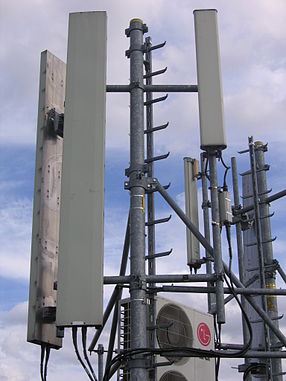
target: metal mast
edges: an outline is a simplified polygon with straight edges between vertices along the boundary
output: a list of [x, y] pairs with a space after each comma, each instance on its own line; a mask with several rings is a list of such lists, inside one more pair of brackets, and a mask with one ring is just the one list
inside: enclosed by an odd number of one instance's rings
[[[144, 165], [144, 106], [143, 61], [143, 35], [148, 29], [141, 19], [131, 19], [129, 28], [126, 31], [127, 37], [130, 37], [130, 50], [129, 50], [130, 64], [130, 166], [126, 173], [129, 177], [130, 201], [130, 270], [131, 274], [130, 291], [131, 313], [131, 330], [130, 334], [131, 340], [131, 349], [146, 348], [147, 344], [146, 303], [146, 284], [145, 261], [145, 198]], [[140, 355], [136, 355], [130, 362], [130, 374], [131, 380], [138, 381], [148, 381], [148, 375], [145, 358]]]

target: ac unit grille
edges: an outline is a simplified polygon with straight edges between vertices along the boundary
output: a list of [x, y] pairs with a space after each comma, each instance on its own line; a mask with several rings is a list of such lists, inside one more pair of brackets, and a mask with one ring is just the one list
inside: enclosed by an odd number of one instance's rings
[[[193, 343], [193, 332], [190, 320], [184, 310], [178, 306], [173, 304], [165, 304], [159, 312], [157, 318], [157, 338], [160, 348], [165, 349], [173, 347], [192, 347]], [[179, 357], [171, 357], [166, 356], [169, 361], [176, 362], [180, 361], [183, 358]]]
[[161, 377], [159, 381], [187, 381], [187, 380], [181, 373], [174, 371], [171, 371], [164, 373]]

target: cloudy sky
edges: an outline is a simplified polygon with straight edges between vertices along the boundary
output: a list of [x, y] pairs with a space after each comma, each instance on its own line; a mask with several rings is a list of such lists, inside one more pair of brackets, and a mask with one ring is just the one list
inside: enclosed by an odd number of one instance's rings
[[[286, 140], [286, 2], [282, 0], [223, 0], [219, 1], [199, 0], [158, 0], [154, 1], [116, 0], [97, 1], [61, 0], [0, 0], [0, 95], [1, 99], [0, 134], [0, 166], [1, 170], [0, 199], [0, 379], [4, 381], [39, 380], [39, 346], [26, 343], [26, 330], [34, 168], [40, 52], [47, 49], [66, 62], [68, 18], [69, 12], [96, 10], [106, 10], [108, 15], [108, 47], [107, 84], [127, 84], [129, 80], [129, 64], [124, 51], [130, 47], [124, 32], [131, 18], [140, 17], [148, 26], [154, 44], [167, 40], [166, 48], [153, 53], [155, 70], [168, 66], [166, 74], [156, 79], [155, 83], [176, 84], [196, 84], [193, 9], [216, 8], [218, 12], [226, 125], [228, 148], [223, 154], [227, 163], [239, 150], [247, 148], [248, 135], [270, 144], [266, 159], [271, 166], [269, 173], [269, 188], [276, 192], [286, 187], [286, 160], [284, 147]], [[128, 210], [128, 192], [123, 190], [124, 172], [129, 160], [129, 95], [107, 94], [107, 127], [105, 220], [105, 274], [117, 274]], [[156, 175], [162, 183], [172, 182], [170, 194], [184, 207], [183, 156], [199, 157], [198, 107], [196, 94], [170, 94], [167, 101], [154, 108], [155, 124], [170, 122], [169, 129], [155, 134], [156, 155], [171, 151], [170, 157], [156, 166]], [[166, 226], [157, 228], [157, 252], [173, 248], [172, 257], [158, 262], [159, 273], [188, 271], [185, 265], [185, 228], [174, 216]], [[86, 380], [85, 375], [76, 360], [68, 333], [62, 350], [52, 353], [49, 368], [49, 380]], [[279, 200], [271, 206], [276, 213], [272, 220], [273, 235], [278, 237], [274, 244], [274, 255], [285, 269], [285, 222], [286, 212], [285, 201]], [[240, 320], [235, 304], [230, 304], [227, 311], [227, 323], [223, 330], [223, 341], [241, 342]], [[219, 380], [242, 380], [234, 368], [240, 362], [223, 360]], [[184, 302], [198, 309], [206, 310], [205, 298], [184, 296]], [[171, 210], [156, 197], [158, 217], [169, 215]], [[249, 166], [247, 154], [238, 157], [239, 172], [243, 172]], [[285, 312], [286, 303], [279, 299], [281, 313]], [[285, 317], [280, 324], [285, 333]], [[106, 345], [107, 331], [101, 340]], [[110, 288], [106, 288], [105, 300], [110, 293]]]

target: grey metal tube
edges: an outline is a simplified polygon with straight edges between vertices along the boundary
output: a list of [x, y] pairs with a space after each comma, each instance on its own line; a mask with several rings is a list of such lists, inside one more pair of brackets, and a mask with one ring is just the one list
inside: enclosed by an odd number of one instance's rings
[[218, 196], [217, 174], [216, 161], [216, 151], [208, 151], [208, 156], [210, 168], [210, 179], [211, 201], [212, 225], [213, 240], [213, 244], [214, 266], [215, 274], [221, 278], [216, 281], [216, 305], [217, 321], [220, 325], [225, 323], [224, 296], [223, 290], [224, 286], [223, 277], [224, 272], [222, 258], [221, 244], [220, 223]]
[[[243, 357], [252, 359], [255, 358], [262, 358], [266, 359], [273, 358], [286, 358], [286, 351], [272, 351], [266, 351], [268, 352], [260, 351], [250, 350], [246, 353], [242, 355], [237, 355], [237, 351], [227, 351], [227, 352], [223, 350], [214, 350], [216, 351], [211, 351], [209, 352], [213, 352], [213, 357], [215, 357], [219, 354], [220, 354], [225, 358], [241, 358]], [[179, 351], [175, 351], [171, 353], [168, 353], [168, 357], [186, 357], [184, 352]], [[190, 354], [190, 357], [201, 357], [202, 355], [203, 354], [193, 352], [195, 353]]]
[[98, 344], [97, 352], [98, 356], [98, 381], [103, 381], [103, 362], [104, 348], [102, 344]]
[[[161, 292], [172, 292], [193, 293], [216, 293], [216, 287], [190, 286], [162, 286], [156, 288], [156, 291]], [[243, 295], [275, 295], [286, 296], [286, 289], [278, 289], [272, 290], [265, 288], [266, 289], [254, 288], [235, 288], [235, 293]], [[224, 294], [231, 294], [234, 292], [228, 288], [224, 288]]]
[[[155, 184], [157, 189], [162, 196], [171, 207], [201, 243], [210, 253], [213, 257], [213, 249], [210, 245], [188, 218], [176, 203], [170, 196], [158, 181], [157, 179], [153, 179], [153, 183]], [[246, 295], [246, 299], [255, 310], [280, 340], [286, 347], [286, 338], [282, 332], [274, 325], [272, 321], [266, 313], [266, 312], [262, 310], [251, 296]], [[230, 272], [228, 267], [223, 261], [224, 272], [230, 277], [235, 286], [241, 288], [246, 288], [235, 275], [233, 272]]]
[[[245, 274], [243, 260], [244, 249], [243, 244], [241, 224], [239, 221], [236, 225], [236, 229], [237, 251], [238, 259], [239, 277], [241, 282], [245, 285]], [[238, 178], [236, 158], [232, 156], [231, 160], [233, 189], [234, 205], [235, 207], [239, 207], [240, 203], [239, 191]], [[242, 318], [243, 340], [244, 344], [248, 342], [249, 338], [249, 334], [244, 316], [242, 314]], [[242, 295], [241, 299], [241, 303], [244, 310], [246, 310], [246, 300]]]
[[281, 269], [280, 264], [277, 269], [277, 270], [281, 277], [284, 281], [286, 284], [286, 275], [282, 268]]
[[[201, 154], [201, 169], [202, 191], [202, 206], [203, 212], [204, 230], [204, 234], [207, 241], [210, 242], [210, 236], [209, 213], [209, 209], [208, 190], [206, 170], [206, 161], [202, 152]], [[214, 295], [208, 294], [208, 312], [211, 313], [215, 308], [215, 300]], [[206, 271], [208, 275], [212, 274], [212, 265], [209, 259], [206, 263]], [[207, 249], [205, 251], [206, 257], [208, 260], [211, 256]], [[208, 288], [215, 284], [208, 282]]]
[[[145, 91], [143, 92], [185, 92], [189, 93], [198, 92], [198, 86], [196, 85], [157, 85], [147, 84], [140, 87]], [[106, 85], [106, 92], [130, 92], [132, 88], [132, 85]]]
[[[129, 33], [130, 39], [130, 85], [139, 84], [139, 87], [135, 86], [130, 90], [130, 173], [129, 177], [130, 183], [130, 269], [131, 276], [130, 291], [130, 308], [131, 312], [130, 331], [130, 341], [131, 349], [136, 349], [148, 346], [147, 345], [146, 298], [145, 249], [145, 188], [138, 181], [144, 174], [142, 169], [144, 165], [144, 112], [143, 67], [143, 53], [140, 49], [143, 44], [144, 25], [140, 19], [134, 19], [130, 21]], [[146, 368], [144, 359], [140, 354], [134, 357], [137, 364], [130, 368], [130, 379], [136, 381], [148, 381], [148, 373]], [[137, 281], [136, 277], [140, 277], [140, 282]]]
[[[269, 204], [264, 202], [267, 197], [267, 185], [266, 172], [259, 169], [263, 169], [265, 165], [264, 150], [263, 142], [255, 142], [255, 156], [258, 170], [257, 175], [257, 179], [258, 191], [260, 195], [260, 201], [259, 206], [261, 219], [260, 219], [262, 243], [264, 262], [265, 266], [269, 265], [269, 266], [273, 265], [273, 253], [271, 229], [271, 224], [269, 214]], [[266, 302], [268, 314], [278, 329], [279, 327], [277, 299], [273, 295], [268, 296]], [[282, 367], [281, 360], [277, 359], [272, 361], [272, 375], [273, 381], [282, 381]], [[275, 271], [267, 271], [265, 277], [265, 283], [267, 288], [272, 289], [276, 289], [276, 276]], [[270, 338], [270, 346], [275, 347], [278, 343], [276, 336], [271, 332], [269, 332]]]
[[[217, 280], [215, 275], [201, 274], [191, 275], [193, 274], [167, 274], [165, 275], [148, 275], [144, 277], [147, 283], [165, 283], [172, 282], [176, 283], [187, 282], [209, 282]], [[104, 284], [128, 284], [134, 282], [133, 278], [129, 276], [104, 276]], [[134, 277], [139, 282], [141, 281], [141, 277]]]

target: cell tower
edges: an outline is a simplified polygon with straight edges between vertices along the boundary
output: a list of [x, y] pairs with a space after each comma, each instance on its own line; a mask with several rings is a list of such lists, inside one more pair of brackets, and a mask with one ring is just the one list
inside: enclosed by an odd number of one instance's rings
[[[32, 243], [28, 331], [28, 341], [41, 345], [41, 378], [46, 381], [50, 348], [60, 349], [66, 329], [71, 328], [75, 352], [89, 380], [107, 381], [117, 374], [117, 380], [200, 381], [218, 379], [219, 361], [226, 358], [246, 359], [239, 367], [245, 380], [262, 380], [283, 381], [281, 359], [286, 357], [286, 338], [279, 328], [279, 315], [275, 295], [286, 295], [286, 289], [276, 289], [276, 271], [286, 283], [286, 275], [273, 255], [269, 203], [286, 195], [286, 189], [274, 195], [268, 195], [266, 173], [268, 169], [264, 156], [267, 146], [250, 138], [247, 150], [240, 152], [250, 154], [250, 169], [242, 176], [242, 205], [235, 157], [231, 159], [232, 187], [227, 185], [227, 174], [230, 168], [224, 161], [222, 153], [227, 146], [225, 133], [217, 18], [217, 10], [194, 10], [198, 85], [154, 85], [153, 78], [167, 70], [152, 71], [152, 53], [166, 44], [153, 45], [150, 36], [144, 37], [148, 29], [141, 19], [132, 19], [125, 32], [131, 43], [126, 55], [130, 62], [130, 83], [126, 85], [106, 85], [106, 53], [107, 19], [105, 12], [83, 12], [70, 14], [67, 65], [47, 51], [42, 53], [41, 61]], [[130, 165], [125, 171], [127, 179], [123, 185], [130, 195], [130, 205], [119, 275], [103, 276], [105, 124], [105, 99], [108, 92], [130, 93]], [[166, 159], [169, 154], [155, 156], [153, 134], [168, 127], [168, 122], [158, 126], [153, 123], [154, 106], [168, 97], [152, 97], [157, 92], [198, 93], [200, 124], [200, 143], [202, 151], [200, 158], [184, 158], [186, 214], [168, 194], [168, 185], [162, 185], [155, 175], [154, 166], [156, 161]], [[162, 197], [183, 222], [187, 230], [186, 274], [156, 274], [156, 261], [171, 254], [172, 250], [156, 253], [156, 225], [167, 223], [171, 217], [157, 219], [155, 212], [155, 194]], [[226, 322], [225, 305], [234, 298], [242, 312], [243, 344], [221, 343], [221, 329]], [[204, 293], [208, 295], [208, 314], [157, 295], [164, 292], [181, 293]], [[95, 327], [96, 331], [88, 350], [98, 354], [98, 376], [94, 370], [87, 354], [87, 327]], [[113, 310], [113, 315], [104, 370], [104, 347], [98, 342]], [[231, 241], [231, 230], [235, 225], [239, 278], [232, 272], [233, 252]], [[202, 189], [204, 233], [199, 232], [198, 183]], [[114, 284], [114, 290], [103, 312], [103, 284]], [[225, 229], [230, 263], [224, 263], [222, 256], [222, 229]], [[223, 185], [218, 184], [218, 160], [225, 169]], [[81, 329], [83, 356], [79, 351], [77, 337]], [[184, 285], [191, 282], [206, 283], [205, 287]], [[123, 286], [129, 289], [129, 298], [123, 298]], [[130, 254], [130, 275], [125, 274]], [[230, 187], [233, 191], [233, 206], [231, 200]]]

